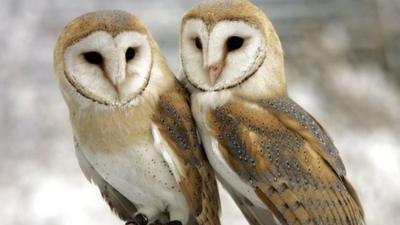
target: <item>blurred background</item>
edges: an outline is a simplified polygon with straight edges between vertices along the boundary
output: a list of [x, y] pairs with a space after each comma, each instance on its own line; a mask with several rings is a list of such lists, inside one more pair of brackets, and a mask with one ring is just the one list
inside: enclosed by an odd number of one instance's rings
[[[368, 225], [400, 225], [400, 7], [400, 0], [256, 0], [256, 4], [265, 10], [275, 25], [281, 38], [285, 52], [288, 89], [292, 97], [316, 117], [325, 127], [335, 142], [346, 165], [349, 177], [358, 191], [365, 209]], [[67, 110], [53, 76], [52, 53], [56, 38], [67, 22], [85, 12], [103, 9], [124, 9], [139, 15], [146, 23], [164, 52], [173, 71], [177, 72], [179, 68], [178, 51], [178, 37], [181, 17], [185, 11], [198, 2], [191, 0], [160, 0], [156, 1], [136, 0], [92, 0], [82, 1], [60, 0], [0, 0], [0, 194], [0, 220], [2, 225], [92, 225], [124, 224], [112, 214], [101, 197], [95, 186], [86, 181], [75, 158]], [[222, 191], [223, 225], [237, 225], [247, 224], [226, 193]]]

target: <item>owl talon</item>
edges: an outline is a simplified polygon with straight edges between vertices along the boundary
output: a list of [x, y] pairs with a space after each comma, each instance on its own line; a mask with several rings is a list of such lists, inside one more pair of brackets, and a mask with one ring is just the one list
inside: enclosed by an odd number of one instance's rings
[[178, 221], [177, 220], [168, 222], [164, 224], [157, 220], [158, 221], [156, 221], [153, 223], [148, 225], [182, 225], [182, 222]]
[[128, 221], [125, 225], [146, 225], [148, 224], [148, 220], [147, 216], [146, 216], [142, 214], [137, 214], [133, 220], [132, 221]]
[[182, 225], [182, 222], [181, 221], [173, 220], [175, 221], [171, 221], [165, 224], [166, 225]]

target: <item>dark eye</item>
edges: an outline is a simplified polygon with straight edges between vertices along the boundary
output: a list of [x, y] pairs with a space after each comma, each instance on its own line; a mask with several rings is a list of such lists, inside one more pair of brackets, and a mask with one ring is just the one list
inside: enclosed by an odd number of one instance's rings
[[227, 47], [228, 51], [233, 51], [239, 49], [243, 46], [244, 40], [243, 38], [237, 36], [234, 36], [230, 37], [227, 41]]
[[135, 57], [136, 53], [136, 50], [134, 48], [130, 47], [126, 50], [126, 52], [125, 57], [127, 62], [131, 60]]
[[196, 37], [194, 41], [195, 41], [195, 46], [196, 44], [197, 49], [202, 50], [203, 48], [201, 41], [199, 37]]
[[101, 65], [103, 62], [103, 58], [100, 53], [93, 51], [91, 52], [87, 52], [83, 54], [84, 57], [87, 62], [91, 64], [97, 65]]

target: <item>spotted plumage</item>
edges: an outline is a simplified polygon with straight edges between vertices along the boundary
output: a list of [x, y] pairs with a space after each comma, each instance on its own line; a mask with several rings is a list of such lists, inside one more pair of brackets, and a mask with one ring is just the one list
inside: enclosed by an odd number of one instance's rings
[[[362, 207], [355, 191], [347, 180], [345, 168], [337, 150], [330, 138], [318, 122], [287, 96], [282, 47], [278, 37], [271, 23], [262, 11], [247, 0], [221, 0], [201, 4], [185, 14], [182, 22], [181, 37], [181, 53], [182, 71], [180, 77], [191, 92], [191, 107], [208, 157], [219, 178], [252, 225], [260, 225], [273, 224], [272, 214], [278, 224], [291, 225], [325, 225], [329, 224], [354, 225], [365, 225]], [[202, 48], [197, 46], [200, 39]], [[233, 46], [232, 40], [236, 41]]]
[[[176, 82], [175, 88], [160, 97], [160, 101], [157, 107], [157, 112], [154, 117], [154, 120], [159, 127], [162, 135], [173, 149], [176, 156], [179, 161], [178, 169], [181, 174], [180, 180], [183, 192], [188, 200], [193, 214], [197, 219], [200, 224], [216, 224], [219, 217], [218, 205], [219, 207], [219, 198], [212, 169], [208, 163], [202, 147], [199, 142], [196, 129], [191, 113], [187, 95], [184, 89]], [[183, 101], [188, 104], [182, 104]]]
[[[296, 223], [303, 224], [339, 224], [348, 220], [357, 221], [362, 215], [357, 196], [347, 187], [348, 183], [345, 179], [344, 174], [335, 173], [341, 169], [328, 162], [341, 163], [336, 150], [327, 149], [326, 146], [334, 147], [330, 140], [315, 121], [298, 106], [289, 99], [276, 99], [284, 104], [277, 103], [276, 107], [292, 107], [292, 112], [275, 108], [275, 104], [268, 106], [267, 111], [265, 103], [261, 103], [259, 108], [248, 109], [239, 101], [231, 102], [215, 109], [209, 116], [209, 126], [213, 136], [217, 138], [221, 151], [229, 165], [242, 179], [247, 181], [256, 191], [257, 195], [275, 209], [275, 214], [290, 225]], [[307, 129], [304, 124], [316, 124], [310, 127], [310, 131], [298, 132], [298, 130], [292, 130], [296, 125]], [[291, 116], [303, 118], [298, 125], [296, 120], [290, 122]], [[281, 118], [286, 116], [290, 117], [286, 121]], [[327, 137], [315, 140], [312, 138]], [[319, 212], [318, 214], [312, 215], [312, 212]], [[280, 203], [272, 202], [271, 198]], [[327, 152], [313, 152], [322, 150]]]
[[168, 67], [155, 41], [140, 20], [127, 12], [119, 11], [101, 11], [82, 15], [67, 25], [57, 41], [54, 58], [55, 72], [65, 101], [69, 109], [72, 128], [74, 136], [76, 153], [83, 173], [99, 187], [100, 191], [112, 210], [124, 220], [136, 225], [160, 224], [219, 225], [219, 200], [217, 187], [213, 171], [208, 163], [198, 139], [187, 96]]

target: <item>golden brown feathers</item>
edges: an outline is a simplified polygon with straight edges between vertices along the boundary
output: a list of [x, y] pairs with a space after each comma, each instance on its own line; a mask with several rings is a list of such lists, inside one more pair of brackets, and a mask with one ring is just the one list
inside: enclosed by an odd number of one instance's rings
[[207, 26], [210, 31], [218, 22], [226, 20], [231, 21], [242, 21], [248, 24], [253, 26], [258, 29], [261, 30], [268, 42], [272, 42], [271, 44], [267, 43], [269, 45], [274, 46], [278, 45], [280, 47], [279, 39], [272, 24], [263, 11], [256, 6], [250, 2], [246, 0], [222, 0], [218, 1], [209, 1], [202, 4], [197, 5], [192, 9], [187, 12], [183, 17], [182, 22], [182, 27], [187, 20], [194, 19], [201, 19]]
[[159, 129], [163, 137], [172, 149], [178, 161], [180, 171], [182, 171], [180, 185], [193, 215], [199, 224], [206, 225], [219, 225], [219, 198], [214, 173], [206, 158], [202, 147], [199, 143], [196, 130], [189, 105], [188, 96], [182, 87], [177, 82], [174, 87], [161, 96], [157, 106], [157, 110], [153, 118]]
[[99, 11], [88, 13], [78, 17], [65, 26], [63, 32], [59, 35], [54, 52], [54, 64], [56, 71], [62, 71], [64, 67], [64, 62], [63, 57], [66, 49], [73, 44], [86, 37], [92, 33], [98, 31], [104, 31], [114, 36], [115, 36], [124, 31], [135, 31], [146, 35], [152, 48], [153, 53], [159, 53], [159, 48], [152, 36], [150, 34], [146, 27], [138, 17], [125, 11], [117, 10], [105, 10], [103, 11]]
[[357, 196], [345, 177], [345, 170], [337, 151], [329, 138], [318, 124], [304, 110], [287, 98], [281, 98], [254, 104], [260, 105], [256, 107], [250, 107], [245, 101], [239, 100], [232, 101], [210, 112], [209, 119], [209, 125], [212, 134], [221, 145], [220, 149], [225, 159], [233, 170], [244, 180], [251, 184], [260, 198], [283, 224], [297, 224], [301, 225], [310, 224], [351, 224], [358, 225], [363, 224], [363, 212]]
[[[59, 37], [57, 44], [56, 50], [63, 50], [69, 46], [73, 43], [76, 42], [94, 32], [99, 31], [105, 31], [113, 36], [114, 36], [124, 31], [136, 31], [145, 34], [149, 33], [146, 28], [139, 18], [129, 13], [124, 11], [114, 10], [107, 10], [105, 11], [101, 11], [88, 13], [78, 17], [65, 26], [64, 30]], [[63, 56], [63, 51], [59, 53]]]
[[227, 1], [211, 1], [200, 4], [195, 7], [191, 10], [186, 13], [183, 18], [183, 23], [189, 19], [197, 18], [203, 20], [208, 26], [212, 27], [218, 22], [223, 20], [244, 21], [260, 29], [264, 29], [263, 21], [267, 20], [263, 12], [250, 2], [241, 0], [229, 0]]
[[[248, 1], [213, 1], [202, 4], [189, 11], [183, 18], [182, 29], [187, 21], [194, 19], [201, 20], [210, 34], [218, 22], [230, 21], [241, 22], [251, 26], [262, 32], [266, 47], [262, 49], [266, 56], [264, 61], [253, 75], [239, 85], [211, 93], [200, 89], [192, 94], [194, 113], [197, 120], [207, 124], [201, 127], [204, 139], [216, 140], [218, 144], [207, 149], [210, 157], [222, 157], [219, 162], [226, 163], [241, 179], [244, 183], [251, 186], [257, 195], [254, 199], [248, 197], [254, 205], [259, 199], [267, 206], [281, 223], [286, 225], [327, 224], [358, 225], [364, 224], [363, 212], [356, 193], [346, 179], [344, 166], [334, 145], [320, 125], [307, 113], [287, 97], [282, 48], [278, 37], [271, 23], [261, 10]], [[231, 174], [226, 173], [214, 163], [214, 167], [227, 182], [235, 188], [241, 187], [236, 183], [227, 180]], [[243, 208], [250, 222], [258, 223], [257, 216], [252, 215], [253, 209]], [[228, 27], [234, 30], [236, 23]], [[238, 204], [247, 204], [239, 199]], [[259, 43], [256, 47], [263, 46]]]
[[[262, 96], [271, 93], [278, 93], [282, 95], [286, 93], [286, 81], [284, 73], [284, 64], [283, 51], [280, 40], [272, 23], [263, 11], [249, 1], [245, 0], [224, 0], [220, 1], [209, 1], [203, 4], [199, 4], [187, 12], [183, 17], [181, 27], [181, 35], [188, 20], [197, 19], [204, 21], [210, 34], [217, 23], [225, 21], [233, 21], [242, 22], [259, 30], [264, 38], [264, 47], [261, 53], [262, 62], [258, 65], [261, 66], [240, 85], [234, 85], [231, 87], [239, 87], [234, 90], [239, 95], [243, 95], [247, 97], [258, 96]], [[274, 79], [274, 82], [264, 81], [260, 82], [259, 77], [271, 76], [267, 72], [273, 73], [273, 78], [263, 78], [263, 80]], [[264, 69], [265, 73], [257, 73], [260, 69]], [[276, 86], [267, 88], [268, 84]], [[182, 63], [183, 69], [186, 66]], [[188, 72], [184, 70], [186, 74]], [[258, 88], [253, 88], [255, 86]]]
[[[157, 215], [146, 215], [150, 217], [154, 217], [161, 213], [170, 213], [170, 220], [177, 219], [185, 223], [187, 217], [196, 218], [198, 224], [211, 225], [219, 225], [219, 198], [214, 174], [205, 157], [198, 140], [187, 97], [168, 67], [157, 45], [145, 27], [137, 17], [126, 12], [120, 11], [102, 11], [83, 15], [68, 24], [59, 38], [55, 50], [55, 69], [61, 85], [61, 89], [70, 111], [70, 116], [78, 151], [82, 152], [80, 159], [88, 159], [83, 164], [83, 169], [88, 178], [93, 179], [100, 189], [104, 197], [112, 208], [124, 219], [130, 219], [129, 210], [133, 214], [138, 210], [155, 207]], [[68, 71], [64, 70], [64, 64], [69, 61], [64, 54], [69, 47], [97, 31], [103, 31], [115, 38], [119, 34], [126, 31], [135, 31], [130, 33], [140, 33], [141, 41], [150, 43], [150, 49], [145, 60], [149, 64], [148, 75], [140, 94], [126, 104], [102, 104], [93, 98], [85, 98], [66, 77]], [[135, 161], [143, 158], [147, 160], [153, 159], [155, 163], [154, 167], [163, 170], [158, 180], [155, 176], [146, 176], [139, 173], [146, 171], [154, 172], [153, 168], [147, 167], [147, 161], [140, 165]], [[122, 63], [117, 65], [127, 66], [125, 46], [120, 49], [118, 56]], [[179, 165], [181, 174], [175, 174], [171, 165], [167, 165], [169, 157], [174, 157], [172, 164]], [[139, 197], [147, 194], [156, 196], [153, 200]], [[164, 147], [175, 155], [163, 155]], [[84, 61], [86, 49], [78, 54]], [[105, 47], [112, 46], [117, 42], [106, 42]], [[102, 63], [95, 63], [98, 70], [102, 69]], [[76, 75], [90, 74], [90, 69]], [[158, 146], [158, 142], [162, 142], [169, 146]], [[148, 184], [154, 184], [152, 190], [148, 190]], [[122, 67], [116, 67], [116, 72], [123, 71]], [[73, 65], [81, 65], [80, 61], [74, 61]], [[175, 186], [175, 181], [180, 184], [180, 189]], [[163, 196], [163, 191], [168, 191], [168, 196]], [[109, 54], [109, 58], [115, 58], [115, 54]], [[91, 44], [95, 43], [98, 39], [90, 40]], [[99, 73], [99, 77], [107, 75], [106, 73]], [[138, 189], [129, 187], [139, 185]], [[100, 88], [99, 92], [103, 92], [105, 88]], [[131, 43], [124, 43], [130, 48]], [[142, 157], [149, 152], [149, 157]], [[158, 130], [161, 135], [156, 137]], [[133, 73], [139, 77], [141, 74]], [[121, 160], [120, 155], [124, 155]]]

